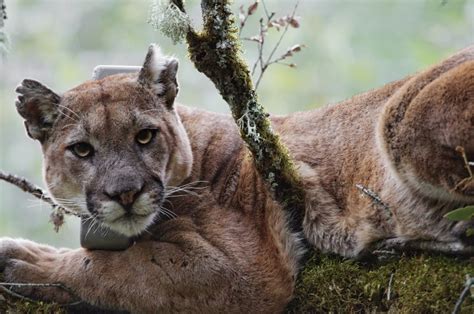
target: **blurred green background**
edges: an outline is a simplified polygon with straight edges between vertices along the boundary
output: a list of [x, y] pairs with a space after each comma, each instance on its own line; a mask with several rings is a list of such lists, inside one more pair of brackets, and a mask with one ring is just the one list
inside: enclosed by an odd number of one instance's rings
[[[348, 98], [355, 94], [374, 88], [422, 69], [474, 42], [474, 0], [437, 0], [425, 1], [409, 0], [395, 1], [367, 0], [337, 1], [301, 0], [297, 15], [301, 17], [301, 28], [289, 30], [280, 49], [280, 54], [294, 44], [303, 43], [307, 47], [290, 61], [299, 66], [295, 69], [276, 64], [268, 70], [259, 89], [259, 97], [270, 112], [280, 114], [309, 109]], [[150, 13], [151, 0], [6, 0], [8, 17], [6, 31], [10, 38], [10, 51], [0, 59], [0, 169], [24, 176], [41, 185], [41, 153], [39, 144], [29, 139], [24, 132], [22, 121], [14, 109], [15, 87], [23, 78], [36, 78], [60, 93], [90, 78], [92, 69], [99, 64], [141, 65], [149, 43], [157, 42], [166, 53], [176, 55], [180, 60], [179, 78], [181, 85], [178, 101], [184, 104], [227, 113], [227, 107], [207, 78], [195, 70], [186, 56], [186, 47], [182, 44], [174, 45], [146, 23]], [[60, 246], [78, 247], [78, 222], [76, 218], [68, 218], [66, 225], [57, 235], [48, 221], [49, 207], [5, 183], [0, 182], [0, 236], [22, 237]], [[268, 8], [279, 16], [289, 14], [294, 4], [292, 0], [266, 0]], [[243, 36], [252, 36], [258, 32], [257, 23], [263, 12], [260, 7], [244, 30]], [[251, 65], [258, 56], [255, 43], [244, 43], [244, 55]], [[188, 0], [187, 6], [195, 24], [199, 24], [199, 1]], [[266, 54], [276, 42], [279, 33], [272, 29], [267, 39]], [[235, 13], [242, 3], [246, 8], [252, 1], [234, 0]]]

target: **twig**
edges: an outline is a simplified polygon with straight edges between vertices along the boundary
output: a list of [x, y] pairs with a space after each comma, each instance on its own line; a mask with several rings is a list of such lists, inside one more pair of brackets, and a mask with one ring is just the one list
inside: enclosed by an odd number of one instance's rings
[[75, 216], [80, 217], [82, 216], [74, 212], [55, 203], [53, 199], [47, 195], [47, 193], [37, 186], [26, 179], [12, 174], [5, 173], [4, 171], [0, 170], [0, 180], [3, 180], [16, 186], [25, 192], [31, 194], [37, 198], [41, 200], [46, 202], [52, 206], [53, 210], [50, 215], [50, 220], [53, 222], [55, 231], [58, 232], [59, 228], [64, 222], [64, 214], [74, 215]]
[[34, 303], [36, 303], [40, 302], [19, 294], [5, 287], [1, 286], [0, 285], [0, 290], [4, 292], [6, 294], [12, 297], [19, 299], [23, 301]]
[[42, 301], [35, 300], [15, 292], [6, 287], [38, 287], [45, 288], [52, 287], [59, 288], [65, 291], [71, 295], [74, 298], [78, 300], [70, 303], [58, 304], [60, 306], [75, 306], [84, 302], [73, 292], [68, 288], [61, 284], [57, 283], [46, 283], [42, 284], [38, 283], [16, 283], [0, 282], [0, 290], [11, 296], [27, 302], [38, 303]]
[[383, 202], [381, 198], [375, 192], [364, 186], [360, 184], [356, 184], [355, 186], [363, 193], [373, 200], [372, 201], [378, 205], [379, 205], [391, 215], [392, 215], [391, 211], [389, 206]]
[[470, 178], [474, 176], [472, 171], [470, 168], [474, 163], [468, 161], [467, 156], [465, 152], [465, 151], [464, 147], [460, 146], [457, 146], [456, 149], [456, 151], [460, 153], [463, 159], [465, 167], [467, 170]]
[[[263, 20], [262, 17], [259, 21], [259, 27], [258, 48], [258, 57], [254, 64], [252, 68], [252, 73], [251, 71], [252, 76], [253, 76], [258, 65], [260, 65], [260, 71], [262, 71], [263, 65], [263, 49], [265, 42], [265, 35], [267, 31], [267, 27], [263, 24]], [[256, 91], [257, 87], [255, 87]]]
[[267, 22], [270, 22], [271, 20], [275, 14], [275, 12], [268, 13], [270, 12], [267, 10], [267, 6], [266, 5], [265, 0], [261, 0], [263, 8], [264, 8], [264, 11], [267, 18]]
[[[259, 75], [255, 84], [255, 90], [257, 90], [260, 82], [265, 72], [272, 63], [272, 60], [273, 56], [279, 47], [291, 23], [287, 23], [283, 31], [280, 36], [279, 40], [278, 41], [269, 55], [267, 59], [263, 64], [261, 62], [261, 70]], [[294, 18], [299, 4], [299, 0], [297, 0], [294, 7], [291, 17], [293, 20]]]
[[391, 238], [382, 240], [374, 244], [374, 249], [372, 252], [376, 253], [378, 251], [388, 251], [393, 250], [394, 252], [429, 252], [438, 253], [455, 256], [463, 256], [470, 257], [474, 256], [474, 246], [467, 246], [457, 241], [451, 242], [440, 242], [432, 240], [407, 240], [400, 238]]
[[46, 202], [52, 206], [59, 206], [39, 187], [30, 182], [24, 178], [18, 177], [18, 176], [6, 173], [0, 169], [0, 179], [10, 183], [16, 186], [24, 191], [33, 195], [37, 198]]
[[241, 34], [241, 33], [246, 24], [246, 22], [251, 15], [257, 10], [259, 2], [259, 0], [255, 0], [247, 9], [246, 13], [242, 4], [239, 9], [240, 13], [239, 15], [240, 23], [239, 32], [238, 34], [240, 38]]
[[471, 167], [474, 163], [470, 162], [467, 159], [466, 150], [465, 152], [464, 147], [460, 146], [458, 146], [457, 148], [456, 146], [456, 151], [461, 154], [462, 158], [464, 162], [464, 167], [466, 167], [468, 174], [469, 172], [469, 177], [471, 177], [471, 179], [474, 175], [472, 173]]
[[390, 301], [391, 299], [391, 292], [392, 286], [394, 275], [396, 273], [392, 272], [390, 276], [387, 292], [387, 301]]
[[474, 165], [467, 159], [467, 154], [466, 156], [465, 149], [461, 146], [456, 146], [456, 151], [460, 154], [462, 158], [464, 163], [464, 167], [465, 167], [469, 175], [469, 176], [463, 179], [459, 182], [456, 185], [453, 189], [455, 191], [461, 190], [462, 191], [466, 187], [469, 182], [474, 180], [474, 176], [470, 166]]
[[465, 281], [465, 286], [458, 299], [456, 303], [452, 313], [455, 314], [461, 313], [460, 312], [462, 303], [465, 300], [469, 293], [472, 286], [474, 286], [474, 277], [467, 276], [466, 283]]

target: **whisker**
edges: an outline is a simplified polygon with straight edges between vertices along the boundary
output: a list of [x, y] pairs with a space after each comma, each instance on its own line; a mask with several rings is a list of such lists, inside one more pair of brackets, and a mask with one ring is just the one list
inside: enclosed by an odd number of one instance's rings
[[78, 123], [81, 118], [76, 112], [69, 108], [63, 105], [59, 104], [57, 106], [59, 107], [67, 110], [71, 113], [76, 117], [77, 117], [78, 120], [76, 120]]
[[62, 115], [74, 121], [79, 122], [78, 120], [66, 114], [58, 108], [58, 110], [60, 113]]
[[69, 124], [68, 124], [62, 127], [61, 130], [63, 130], [67, 128], [67, 127], [79, 125], [76, 123], [71, 123]]
[[147, 109], [149, 110], [140, 111], [140, 114], [143, 114], [148, 112], [157, 111], [162, 111], [162, 109], [159, 109], [155, 108], [153, 109]]

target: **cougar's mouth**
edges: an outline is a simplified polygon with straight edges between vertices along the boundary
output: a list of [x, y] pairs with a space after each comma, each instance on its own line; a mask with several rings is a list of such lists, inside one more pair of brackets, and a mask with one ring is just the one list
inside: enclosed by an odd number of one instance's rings
[[108, 201], [103, 203], [101, 207], [100, 212], [97, 216], [101, 223], [110, 229], [128, 236], [135, 236], [141, 233], [154, 222], [160, 208], [159, 203], [152, 199], [148, 195], [144, 194], [138, 198], [128, 211], [123, 207], [115, 202]]
[[151, 225], [154, 221], [156, 216], [156, 212], [147, 215], [127, 214], [121, 216], [117, 218], [112, 221], [108, 221], [103, 223], [104, 225], [112, 230], [127, 236], [135, 236], [140, 234], [145, 231], [147, 227]]

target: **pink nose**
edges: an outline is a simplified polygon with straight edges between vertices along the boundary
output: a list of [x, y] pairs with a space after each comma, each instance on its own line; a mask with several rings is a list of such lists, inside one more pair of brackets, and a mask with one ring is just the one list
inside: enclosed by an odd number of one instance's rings
[[125, 207], [126, 206], [131, 206], [135, 201], [139, 193], [139, 191], [132, 190], [121, 194], [118, 196], [119, 202], [119, 203]]
[[109, 191], [104, 192], [109, 198], [115, 201], [121, 205], [127, 212], [131, 212], [132, 206], [141, 193], [143, 189], [127, 189], [129, 190], [121, 191], [113, 191], [116, 193], [112, 193]]

